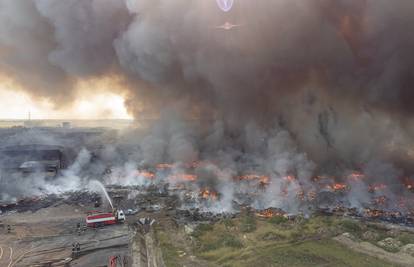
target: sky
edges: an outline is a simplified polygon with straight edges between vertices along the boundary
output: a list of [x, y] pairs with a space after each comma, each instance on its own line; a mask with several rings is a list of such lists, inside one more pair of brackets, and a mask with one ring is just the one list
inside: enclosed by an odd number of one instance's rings
[[27, 119], [30, 111], [31, 119], [120, 119], [132, 119], [132, 116], [128, 114], [124, 104], [124, 97], [115, 93], [102, 91], [97, 93], [83, 93], [75, 98], [77, 99], [67, 107], [58, 109], [52, 103], [46, 99], [34, 99], [27, 94], [14, 88], [12, 84], [2, 83], [0, 86], [0, 119]]

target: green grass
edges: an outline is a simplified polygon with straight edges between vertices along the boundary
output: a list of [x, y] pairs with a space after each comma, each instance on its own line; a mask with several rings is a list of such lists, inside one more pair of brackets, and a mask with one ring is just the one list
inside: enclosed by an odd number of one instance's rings
[[357, 235], [355, 236], [359, 236], [361, 235], [363, 230], [359, 222], [348, 219], [344, 219], [340, 224], [343, 230], [352, 234]]
[[268, 223], [277, 224], [275, 225], [286, 223], [288, 221], [285, 217], [281, 216], [276, 216], [274, 217], [273, 217], [268, 220], [270, 222]]
[[222, 221], [224, 225], [228, 228], [234, 227], [235, 225], [235, 224], [232, 219], [227, 219], [227, 218]]
[[162, 253], [163, 259], [167, 267], [178, 267], [182, 266], [179, 259], [178, 248], [174, 246], [172, 242], [170, 241], [168, 236], [166, 232], [157, 231], [157, 238], [162, 251]]
[[233, 248], [243, 248], [243, 243], [237, 237], [229, 232], [228, 228], [229, 222], [224, 220], [223, 222], [214, 226], [212, 225], [206, 225], [200, 224], [195, 230], [192, 235], [198, 242], [197, 248], [198, 252], [202, 252], [214, 250], [224, 247]]
[[225, 247], [226, 248], [232, 248], [239, 249], [243, 247], [243, 243], [235, 236], [227, 233], [222, 235], [209, 239], [203, 243], [199, 249], [199, 251], [204, 251], [202, 252], [214, 250]]
[[197, 226], [192, 234], [195, 237], [199, 237], [203, 235], [205, 233], [213, 230], [214, 228], [214, 226], [210, 224], [201, 224]]
[[275, 231], [270, 231], [263, 234], [258, 235], [259, 239], [257, 240], [268, 241], [277, 241], [286, 240], [287, 238], [287, 236], [285, 236]]
[[[258, 265], [262, 267], [269, 266], [290, 266], [294, 267], [309, 266], [370, 266], [374, 267], [389, 266], [391, 265], [377, 259], [351, 250], [331, 239], [340, 232], [360, 233], [363, 229], [356, 222], [349, 220], [344, 220], [333, 217], [314, 217], [308, 220], [297, 222], [276, 219], [258, 219], [245, 215], [230, 222], [226, 221], [215, 224], [212, 230], [204, 232], [196, 237], [198, 245], [194, 252], [199, 257], [210, 262], [215, 266], [254, 266]], [[232, 228], [226, 227], [232, 224]]]
[[243, 216], [240, 221], [240, 231], [244, 233], [249, 233], [255, 231], [257, 227], [256, 220], [254, 214], [247, 214]]
[[253, 250], [249, 258], [244, 262], [235, 262], [230, 266], [252, 266], [256, 265], [267, 266], [345, 266], [389, 266], [389, 265], [373, 258], [354, 252], [331, 240], [322, 240], [320, 241], [309, 241], [299, 244], [290, 244], [282, 246], [278, 245], [274, 245], [260, 249], [253, 249]]
[[[380, 231], [352, 220], [335, 217], [316, 216], [306, 220], [292, 221], [272, 218], [268, 219], [256, 218], [253, 214], [246, 213], [235, 219], [227, 219], [214, 224], [202, 224], [197, 227], [189, 239], [191, 239], [192, 254], [202, 261], [212, 266], [225, 266], [229, 267], [244, 266], [276, 267], [281, 266], [303, 267], [310, 266], [365, 266], [371, 267], [393, 266], [388, 263], [352, 250], [331, 239], [344, 232], [348, 232], [358, 237], [367, 230], [376, 231], [382, 239], [384, 233]], [[168, 234], [162, 233], [159, 237], [166, 266], [184, 266], [178, 254], [181, 246], [167, 237]], [[400, 237], [402, 243], [411, 242], [414, 235], [409, 234]]]
[[248, 247], [238, 250], [230, 250], [227, 248], [221, 248], [215, 251], [210, 251], [203, 254], [204, 259], [208, 260], [219, 266], [290, 266], [294, 267], [319, 266], [336, 266], [373, 267], [390, 266], [390, 264], [384, 262], [368, 256], [354, 252], [334, 241], [330, 240], [321, 240], [319, 241], [308, 241], [301, 243], [273, 244], [265, 246], [254, 246]]
[[404, 244], [402, 245], [410, 244], [414, 244], [414, 234], [408, 233], [401, 233], [403, 234], [399, 235], [398, 240], [402, 243]]

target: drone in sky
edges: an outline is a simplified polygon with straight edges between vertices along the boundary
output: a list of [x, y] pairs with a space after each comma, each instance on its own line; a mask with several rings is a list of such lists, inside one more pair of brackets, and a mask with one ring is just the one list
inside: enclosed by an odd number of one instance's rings
[[215, 27], [216, 29], [231, 30], [234, 28], [237, 28], [242, 26], [242, 24], [233, 24], [229, 22], [225, 22], [224, 24], [219, 26]]
[[232, 9], [234, 2], [234, 0], [216, 0], [219, 7], [223, 12], [228, 12]]
[[[232, 8], [234, 4], [235, 0], [216, 0], [218, 7], [224, 12], [229, 12]], [[242, 24], [234, 24], [227, 21], [223, 24], [214, 28], [218, 29], [227, 30], [231, 30], [242, 26]]]

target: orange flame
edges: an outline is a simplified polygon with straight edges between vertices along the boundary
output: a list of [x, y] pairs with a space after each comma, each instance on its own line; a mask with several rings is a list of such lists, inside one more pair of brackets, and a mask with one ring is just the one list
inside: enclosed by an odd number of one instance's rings
[[336, 183], [332, 185], [327, 185], [326, 188], [331, 189], [335, 191], [343, 191], [347, 189], [348, 188], [346, 184], [340, 183]]
[[384, 213], [383, 211], [375, 209], [366, 209], [365, 212], [365, 216], [370, 217], [379, 217], [383, 215]]
[[171, 180], [182, 181], [186, 181], [193, 182], [197, 180], [197, 175], [189, 174], [176, 174], [168, 176], [168, 179]]
[[217, 192], [210, 190], [206, 188], [200, 191], [200, 197], [204, 199], [216, 200], [218, 197], [218, 196]]
[[147, 179], [151, 179], [151, 180], [156, 178], [156, 175], [153, 173], [145, 171], [137, 171], [136, 175], [139, 176], [143, 177]]
[[174, 165], [173, 164], [165, 163], [159, 163], [161, 164], [157, 164], [156, 167], [158, 169], [169, 169], [173, 168]]
[[257, 217], [266, 218], [270, 218], [278, 216], [284, 216], [285, 214], [281, 212], [271, 208], [267, 208], [269, 209], [262, 210], [257, 212], [256, 215]]
[[266, 185], [270, 184], [270, 177], [265, 175], [249, 174], [245, 175], [243, 175], [235, 177], [235, 179], [240, 181], [247, 180], [245, 181], [252, 180], [258, 180], [261, 185]]

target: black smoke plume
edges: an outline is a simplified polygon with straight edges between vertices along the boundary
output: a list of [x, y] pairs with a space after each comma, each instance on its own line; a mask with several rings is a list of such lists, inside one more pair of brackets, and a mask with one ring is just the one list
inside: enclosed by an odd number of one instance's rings
[[[284, 175], [292, 172], [307, 179], [314, 171], [335, 173], [383, 162], [397, 173], [411, 174], [413, 153], [414, 67], [414, 2], [407, 0], [257, 0], [238, 0], [230, 12], [222, 13], [214, 1], [162, 0], [0, 0], [0, 72], [10, 77], [32, 95], [49, 98], [59, 105], [72, 97], [78, 81], [105, 77], [115, 77], [123, 81], [127, 107], [137, 120], [154, 122], [156, 126], [140, 147], [145, 163], [165, 160], [178, 161], [218, 158], [230, 165], [257, 165], [269, 172], [276, 172]], [[239, 26], [229, 30], [220, 28], [226, 21]]]

